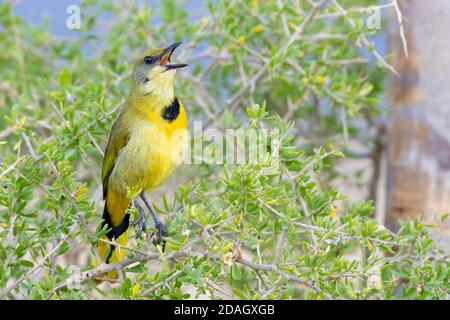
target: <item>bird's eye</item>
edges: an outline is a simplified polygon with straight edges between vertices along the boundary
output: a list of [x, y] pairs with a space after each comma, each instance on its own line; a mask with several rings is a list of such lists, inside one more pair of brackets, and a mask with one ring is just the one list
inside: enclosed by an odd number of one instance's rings
[[144, 58], [144, 62], [149, 65], [153, 63], [153, 57], [149, 56], [145, 56]]

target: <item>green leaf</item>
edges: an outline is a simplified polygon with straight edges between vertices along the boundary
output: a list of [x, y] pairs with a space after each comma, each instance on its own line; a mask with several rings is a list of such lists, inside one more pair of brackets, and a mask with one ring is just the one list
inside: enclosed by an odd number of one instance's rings
[[63, 241], [65, 242], [60, 246], [58, 253], [58, 255], [62, 255], [67, 252], [70, 248], [69, 243], [67, 241]]
[[26, 267], [30, 267], [30, 268], [34, 266], [33, 262], [32, 262], [28, 260], [21, 259], [20, 261], [19, 259], [19, 264]]
[[242, 274], [239, 268], [236, 263], [233, 263], [231, 267], [231, 274], [233, 279], [238, 281], [242, 279]]
[[246, 295], [241, 291], [237, 288], [233, 287], [232, 290], [232, 291], [235, 295], [241, 299], [248, 299]]
[[70, 84], [71, 80], [71, 75], [67, 68], [65, 66], [60, 72], [59, 76], [59, 80], [62, 87], [66, 87]]
[[132, 284], [130, 279], [128, 278], [122, 282], [122, 287], [121, 285], [122, 291], [122, 296], [126, 298], [129, 298], [131, 296], [132, 288]]

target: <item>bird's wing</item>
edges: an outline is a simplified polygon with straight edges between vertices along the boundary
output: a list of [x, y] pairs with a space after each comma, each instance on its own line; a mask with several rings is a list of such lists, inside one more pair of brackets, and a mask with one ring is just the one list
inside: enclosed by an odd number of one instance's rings
[[129, 140], [129, 135], [128, 131], [123, 124], [123, 120], [122, 122], [120, 115], [113, 125], [105, 152], [102, 169], [103, 198], [105, 199], [107, 194], [109, 178], [113, 170], [120, 150], [124, 148], [127, 144]]

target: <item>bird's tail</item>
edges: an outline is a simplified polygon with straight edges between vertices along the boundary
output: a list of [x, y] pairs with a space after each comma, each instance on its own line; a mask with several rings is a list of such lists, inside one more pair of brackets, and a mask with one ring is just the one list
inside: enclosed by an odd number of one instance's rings
[[[109, 232], [101, 238], [110, 242], [114, 242], [122, 246], [126, 246], [128, 238], [128, 231], [130, 215], [126, 211], [130, 205], [130, 201], [123, 194], [116, 192], [108, 192], [105, 203], [103, 214], [103, 218], [102, 227], [107, 224]], [[98, 253], [103, 262], [110, 264], [123, 260], [126, 254], [126, 249], [122, 248], [119, 246], [115, 245], [99, 240], [97, 246]], [[118, 272], [114, 270], [109, 272], [105, 275], [107, 278], [116, 279], [118, 278]], [[96, 265], [98, 264], [96, 260]]]

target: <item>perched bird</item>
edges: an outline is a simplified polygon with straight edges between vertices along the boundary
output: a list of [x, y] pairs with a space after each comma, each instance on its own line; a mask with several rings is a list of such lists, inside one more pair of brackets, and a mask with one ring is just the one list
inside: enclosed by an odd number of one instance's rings
[[[173, 52], [182, 42], [176, 42], [165, 48], [146, 51], [136, 59], [133, 65], [131, 90], [128, 98], [121, 108], [111, 130], [103, 161], [102, 171], [103, 195], [105, 201], [102, 226], [107, 226], [108, 232], [102, 239], [107, 240], [110, 244], [100, 240], [97, 245], [99, 256], [107, 263], [113, 263], [124, 259], [127, 250], [111, 244], [111, 242], [121, 245], [127, 244], [130, 215], [127, 210], [131, 205], [132, 199], [127, 198], [128, 190], [142, 190], [141, 197], [145, 205], [152, 215], [157, 231], [157, 243], [168, 234], [164, 225], [153, 212], [144, 193], [156, 187], [170, 175], [183, 156], [187, 140], [184, 134], [186, 130], [187, 118], [184, 108], [174, 93], [173, 83], [176, 70], [188, 65], [171, 63], [170, 58]], [[145, 225], [145, 213], [138, 204], [140, 223], [138, 234]], [[118, 272], [112, 271], [106, 275], [110, 278], [118, 278]]]

